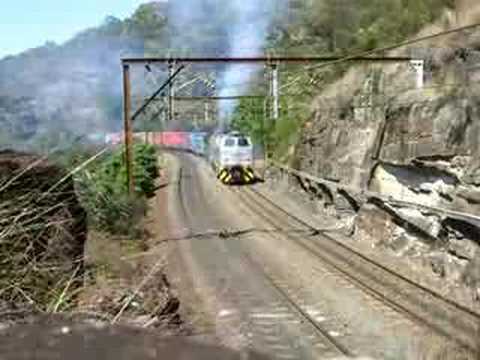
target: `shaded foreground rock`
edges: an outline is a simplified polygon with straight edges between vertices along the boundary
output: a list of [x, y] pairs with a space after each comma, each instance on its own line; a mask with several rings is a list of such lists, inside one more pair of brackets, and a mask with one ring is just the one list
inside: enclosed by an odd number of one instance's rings
[[79, 285], [83, 266], [83, 254], [86, 237], [86, 214], [76, 196], [73, 182], [64, 169], [34, 155], [3, 150], [0, 154], [0, 209], [1, 213], [0, 226], [0, 299], [13, 308], [28, 307], [43, 310], [47, 308], [59, 308], [72, 300], [69, 294]]
[[247, 353], [242, 354], [218, 347], [208, 346], [183, 338], [163, 338], [155, 333], [123, 326], [110, 326], [100, 323], [74, 321], [55, 317], [37, 319], [30, 324], [19, 325], [0, 331], [0, 350], [1, 358], [7, 360], [44, 360], [67, 359], [76, 360], [93, 359], [112, 360], [185, 359], [209, 360], [214, 359], [268, 359], [268, 357], [259, 354]]

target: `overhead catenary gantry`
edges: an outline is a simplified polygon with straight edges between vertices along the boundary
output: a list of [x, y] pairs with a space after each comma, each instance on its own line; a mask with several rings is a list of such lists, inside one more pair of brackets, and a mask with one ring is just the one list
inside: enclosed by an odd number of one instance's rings
[[[255, 57], [128, 57], [122, 59], [124, 71], [132, 65], [139, 64], [143, 65], [149, 69], [151, 64], [156, 64], [160, 63], [168, 65], [170, 78], [175, 74], [175, 67], [180, 65], [180, 67], [191, 64], [227, 63], [244, 64], [264, 64], [271, 68], [271, 75], [270, 79], [271, 83], [269, 96], [273, 97], [273, 118], [277, 120], [279, 112], [279, 79], [278, 66], [282, 64], [296, 64], [323, 63], [336, 62], [345, 58], [337, 56], [259, 56]], [[402, 56], [391, 56], [387, 57], [383, 56], [366, 56], [361, 57], [351, 57], [346, 61], [353, 62], [411, 62], [413, 58]], [[173, 81], [170, 81], [168, 89], [168, 119], [172, 121], [174, 114], [174, 110], [175, 90]]]
[[[129, 71], [130, 65], [137, 64], [144, 64], [147, 68], [150, 63], [186, 63], [190, 64], [197, 63], [262, 63], [270, 64], [293, 63], [302, 63], [323, 62], [317, 68], [336, 65], [342, 63], [355, 61], [376, 62], [410, 62], [412, 65], [417, 75], [417, 86], [423, 86], [423, 81], [422, 77], [423, 69], [423, 61], [412, 63], [413, 60], [420, 60], [407, 57], [373, 57], [372, 54], [382, 54], [400, 48], [461, 32], [479, 27], [480, 23], [473, 23], [464, 26], [459, 26], [455, 28], [427, 35], [382, 47], [359, 52], [359, 53], [342, 57], [275, 57], [271, 56], [251, 57], [212, 57], [208, 58], [162, 57], [122, 58], [124, 94], [124, 108], [126, 159], [127, 163], [131, 161], [131, 156], [128, 156], [132, 135], [127, 133], [132, 131], [130, 114], [131, 106], [130, 81]], [[133, 179], [128, 179], [129, 190], [133, 192]], [[457, 15], [457, 23], [460, 25], [460, 17]], [[131, 163], [126, 165], [131, 168]], [[128, 176], [133, 176], [129, 171]], [[457, 3], [457, 11], [460, 10]]]
[[[346, 59], [338, 56], [311, 56], [307, 57], [277, 56], [258, 56], [256, 57], [129, 57], [122, 59], [123, 79], [123, 99], [125, 143], [125, 157], [127, 172], [127, 181], [130, 194], [134, 192], [134, 186], [132, 170], [133, 154], [131, 149], [133, 138], [133, 128], [132, 123], [136, 117], [145, 111], [150, 105], [161, 93], [168, 85], [168, 111], [170, 121], [173, 117], [174, 113], [174, 102], [177, 98], [175, 96], [174, 82], [175, 78], [186, 65], [195, 64], [217, 64], [221, 63], [236, 64], [264, 64], [271, 68], [270, 85], [270, 92], [269, 96], [273, 98], [273, 118], [277, 119], [279, 115], [279, 78], [278, 69], [279, 65], [286, 64], [334, 63], [339, 61], [379, 63], [404, 62], [410, 62], [415, 59], [408, 57], [395, 56], [391, 57], [379, 56], [372, 57], [368, 56], [350, 57]], [[133, 116], [131, 115], [132, 107], [130, 76], [130, 67], [133, 65], [143, 65], [148, 69], [151, 64], [158, 64], [160, 63], [167, 64], [169, 71], [169, 78], [151, 97], [146, 100], [140, 108], [135, 111]], [[216, 97], [219, 100], [227, 100], [227, 97]]]

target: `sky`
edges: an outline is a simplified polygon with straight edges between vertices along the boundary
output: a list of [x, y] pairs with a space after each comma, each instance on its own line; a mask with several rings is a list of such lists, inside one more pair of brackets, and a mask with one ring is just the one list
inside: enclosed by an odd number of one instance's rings
[[10, 55], [14, 55], [31, 48], [43, 45], [48, 41], [53, 41], [59, 44], [71, 38], [77, 33], [87, 28], [99, 25], [109, 15], [124, 19], [123, 18], [130, 16], [141, 3], [148, 2], [148, 0], [1, 0], [0, 23], [0, 58]]

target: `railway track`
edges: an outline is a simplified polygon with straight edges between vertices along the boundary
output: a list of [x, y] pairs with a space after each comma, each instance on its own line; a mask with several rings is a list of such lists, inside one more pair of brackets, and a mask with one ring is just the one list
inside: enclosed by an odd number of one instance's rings
[[[222, 239], [214, 237], [207, 242], [191, 242], [191, 246], [199, 262], [198, 268], [215, 289], [218, 283], [236, 285], [228, 287], [228, 291], [215, 291], [217, 306], [223, 307], [220, 318], [215, 320], [216, 326], [222, 331], [229, 331], [233, 326], [245, 337], [250, 339], [252, 344], [245, 345], [261, 352], [265, 351], [276, 358], [295, 359], [311, 359], [336, 356], [351, 356], [353, 353], [329, 334], [329, 329], [324, 328], [296, 303], [284, 289], [250, 256], [243, 249], [238, 242], [226, 242]], [[202, 184], [195, 172], [195, 166], [185, 156], [184, 163], [189, 165], [186, 170], [180, 170], [178, 193], [183, 214], [189, 229], [222, 228], [229, 222], [207, 206], [208, 202], [202, 190]]]
[[288, 293], [288, 292], [283, 289], [282, 286], [278, 285], [274, 278], [270, 275], [258, 264], [251, 259], [248, 255], [244, 253], [246, 260], [250, 264], [259, 272], [285, 301], [293, 311], [297, 313], [297, 317], [302, 321], [308, 323], [311, 327], [315, 329], [318, 335], [328, 346], [337, 351], [339, 355], [349, 356], [347, 357], [353, 356], [353, 353], [345, 346], [333, 337], [330, 334], [329, 330], [320, 325], [313, 317], [293, 300]]
[[[338, 273], [354, 285], [362, 290], [418, 324], [449, 340], [453, 341], [470, 352], [476, 354], [480, 354], [480, 314], [452, 301], [421, 285], [416, 283], [340, 242], [323, 232], [319, 231], [303, 220], [279, 206], [259, 191], [250, 187], [242, 187], [233, 190], [236, 194], [256, 215], [260, 217], [289, 239], [319, 259], [334, 271]], [[300, 226], [309, 231], [311, 235], [307, 236], [281, 230]]]

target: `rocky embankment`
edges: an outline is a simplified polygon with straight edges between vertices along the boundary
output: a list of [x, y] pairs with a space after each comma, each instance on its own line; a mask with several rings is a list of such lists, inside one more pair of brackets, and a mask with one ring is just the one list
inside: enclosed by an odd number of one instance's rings
[[428, 48], [399, 50], [395, 55], [407, 55], [424, 60], [426, 72], [424, 88], [416, 88], [415, 74], [407, 63], [357, 67], [349, 71], [342, 80], [333, 85], [317, 98], [313, 107], [313, 117], [304, 127], [301, 141], [296, 150], [294, 167], [323, 179], [326, 184], [312, 187], [303, 186], [314, 194], [321, 210], [345, 220], [350, 220], [351, 232], [357, 240], [369, 242], [373, 246], [384, 245], [399, 255], [418, 259], [425, 267], [452, 284], [467, 284], [480, 298], [480, 33], [477, 29], [424, 45]]

